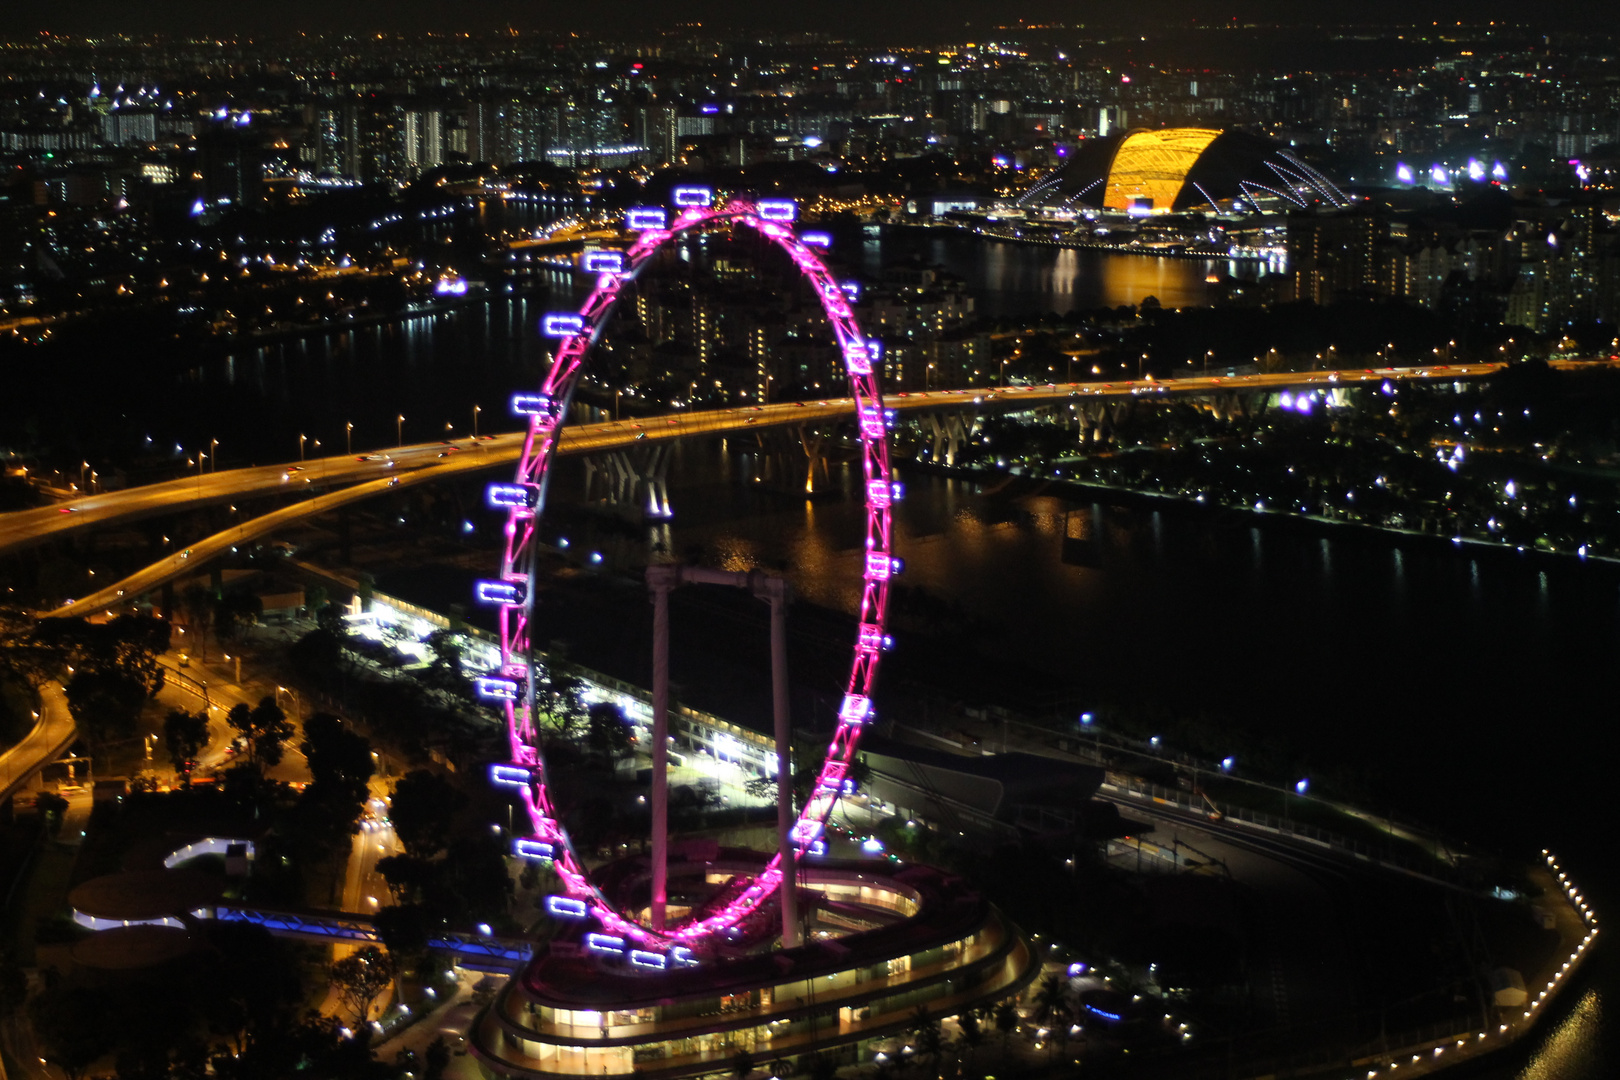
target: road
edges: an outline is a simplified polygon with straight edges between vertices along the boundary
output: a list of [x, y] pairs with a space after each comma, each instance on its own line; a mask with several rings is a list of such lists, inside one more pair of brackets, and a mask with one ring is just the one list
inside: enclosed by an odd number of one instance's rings
[[[158, 658], [166, 672], [165, 684], [159, 693], [159, 700], [164, 706], [195, 712], [208, 707], [210, 725], [208, 745], [198, 755], [194, 775], [206, 776], [233, 763], [235, 758], [228, 750], [236, 734], [226, 721], [225, 716], [237, 703], [255, 707], [263, 697], [271, 696], [277, 699], [294, 725], [294, 733], [287, 741], [282, 762], [265, 770], [271, 779], [289, 783], [308, 783], [311, 778], [306, 759], [298, 747], [303, 738], [299, 700], [295, 695], [278, 693], [275, 685], [237, 684], [232, 681], [230, 669], [203, 664], [194, 654], [182, 669], [179, 659], [179, 646]], [[159, 728], [160, 743], [154, 749], [153, 764], [160, 766], [168, 759]]]
[[[335, 485], [376, 483], [363, 497], [381, 493], [388, 478], [399, 476], [401, 484], [434, 480], [516, 462], [524, 437], [520, 431], [475, 441], [417, 444], [389, 450], [209, 473], [125, 490], [82, 496], [62, 504], [0, 514], [0, 555], [71, 531], [279, 492], [310, 491]], [[1445, 381], [1484, 378], [1504, 368], [1504, 363], [1475, 364], [1133, 380], [966, 388], [898, 393], [885, 398], [886, 407], [901, 413], [945, 409], [1004, 410], [1062, 401], [1263, 391], [1398, 381]], [[579, 454], [621, 448], [637, 441], [726, 434], [778, 426], [825, 423], [847, 416], [854, 406], [849, 397], [688, 412], [565, 427], [558, 453]], [[1618, 367], [1615, 361], [1553, 361], [1554, 368]], [[317, 509], [306, 502], [277, 524], [342, 504], [338, 501]]]
[[41, 707], [36, 725], [24, 739], [0, 756], [0, 803], [22, 787], [35, 772], [61, 755], [76, 736], [76, 727], [69, 711], [63, 687], [58, 682], [48, 682], [39, 689]]
[[[249, 520], [200, 541], [92, 594], [72, 600], [48, 614], [60, 616], [104, 610], [126, 597], [144, 594], [235, 546], [244, 545], [301, 520], [387, 493], [391, 488], [412, 486], [513, 464], [521, 453], [524, 435], [517, 432], [447, 450], [443, 443], [410, 448], [412, 455], [391, 467], [385, 462], [357, 462], [350, 458], [335, 464], [325, 481], [336, 482], [341, 474], [362, 481], [350, 487], [318, 495]], [[1306, 386], [1326, 387], [1398, 380], [1448, 381], [1486, 377], [1506, 364], [1472, 364], [1416, 368], [1196, 377], [1173, 380], [1142, 379], [1116, 383], [1071, 383], [899, 393], [884, 402], [897, 412], [949, 409], [1019, 409], [1052, 402], [1152, 395], [1263, 392]], [[847, 414], [854, 406], [849, 398], [680, 413], [575, 426], [564, 429], [559, 454], [593, 453], [653, 441], [831, 421]], [[216, 475], [228, 486], [237, 473], [235, 497], [291, 482], [280, 479], [288, 466], [268, 478], [264, 469], [234, 470]], [[104, 496], [95, 522], [120, 516], [106, 501], [121, 497], [138, 507], [148, 487]], [[11, 518], [29, 515], [34, 528], [53, 513], [58, 521], [83, 515], [31, 510], [0, 516], [0, 532]]]
[[[145, 518], [192, 507], [224, 503], [248, 496], [321, 485], [356, 482], [388, 475], [395, 469], [435, 462], [446, 447], [433, 442], [364, 455], [343, 456], [214, 472], [123, 490], [84, 495], [61, 504], [0, 514], [0, 553], [27, 547], [77, 529]], [[522, 436], [505, 437], [517, 444]]]

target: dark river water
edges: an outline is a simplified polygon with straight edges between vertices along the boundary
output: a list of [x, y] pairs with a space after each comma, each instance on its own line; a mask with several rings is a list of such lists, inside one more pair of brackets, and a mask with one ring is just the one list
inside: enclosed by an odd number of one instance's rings
[[[1377, 778], [1409, 813], [1512, 851], [1556, 850], [1603, 914], [1620, 903], [1608, 785], [1614, 781], [1612, 738], [1620, 625], [1620, 571], [1609, 565], [1490, 553], [1145, 504], [1112, 506], [1090, 494], [1029, 490], [989, 499], [966, 481], [916, 475], [896, 519], [907, 584], [938, 596], [994, 630], [976, 663], [988, 683], [1017, 668], [1045, 672], [1101, 702], [1144, 701], [1186, 714], [1206, 713], [1247, 740], [1272, 740], [1295, 756], [1300, 776], [1314, 768]], [[536, 383], [545, 357], [534, 323], [550, 303], [517, 297], [448, 314], [267, 346], [198, 365], [140, 416], [156, 439], [192, 445], [219, 437], [223, 465], [291, 457], [301, 432], [339, 449], [350, 421], [355, 451], [393, 444], [400, 414], [408, 441], [468, 430], [474, 405], [483, 406], [484, 431], [507, 427], [502, 404], [513, 388]], [[853, 499], [741, 496], [752, 461], [694, 444], [679, 453], [671, 550], [701, 547], [710, 561], [735, 567], [787, 565], [806, 599], [847, 611], [855, 595], [861, 516]], [[876, 244], [852, 236], [868, 268], [913, 255], [965, 277], [988, 314], [1132, 303], [1154, 294], [1166, 305], [1202, 302], [1207, 264], [979, 241], [961, 234], [915, 230]], [[1616, 1023], [1602, 1008], [1616, 999], [1616, 965], [1601, 948], [1532, 1052], [1474, 1075], [1531, 1080], [1596, 1080], [1617, 1075]], [[1063, 560], [1065, 531], [1092, 536], [1085, 565]], [[86, 410], [116, 408], [85, 389]]]
[[[1552, 848], [1604, 913], [1620, 895], [1611, 849], [1613, 757], [1601, 746], [1618, 718], [1613, 689], [1620, 646], [1620, 566], [1505, 553], [1146, 502], [1115, 506], [1091, 493], [1025, 487], [987, 496], [971, 481], [911, 473], [895, 521], [904, 582], [958, 604], [989, 627], [975, 655], [960, 657], [991, 683], [1032, 669], [1082, 689], [1081, 701], [1145, 704], [1227, 726], [1235, 742], [1280, 746], [1299, 777], [1319, 768], [1385, 793], [1393, 808], [1485, 846], [1530, 855]], [[849, 611], [857, 601], [864, 514], [853, 492], [832, 500], [748, 493], [747, 482], [761, 465], [748, 456], [693, 446], [676, 469], [671, 551], [697, 550], [722, 568], [784, 567], [805, 599]], [[1537, 1047], [1472, 1074], [1497, 1078], [1593, 1080], [1615, 1076], [1615, 1021], [1602, 1010], [1618, 990], [1613, 958], [1601, 949]], [[1082, 561], [1065, 560], [1064, 535], [1089, 536]]]

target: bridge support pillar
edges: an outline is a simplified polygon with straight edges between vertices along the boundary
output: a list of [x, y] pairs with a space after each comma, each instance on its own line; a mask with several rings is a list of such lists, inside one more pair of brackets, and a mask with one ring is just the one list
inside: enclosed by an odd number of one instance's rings
[[921, 425], [924, 433], [931, 438], [930, 457], [931, 462], [954, 466], [967, 443], [971, 430], [971, 421], [956, 413], [927, 413], [922, 416]]
[[669, 457], [669, 445], [661, 443], [653, 446], [611, 451], [585, 457], [586, 499], [599, 499], [622, 511], [655, 520], [671, 517], [671, 511], [667, 480]]
[[804, 490], [806, 494], [814, 494], [818, 471], [823, 481], [829, 480], [829, 476], [827, 459], [823, 449], [825, 440], [821, 434], [813, 434], [805, 427], [801, 426], [798, 430], [799, 441], [807, 460], [807, 470]]
[[669, 675], [668, 649], [669, 641], [669, 595], [678, 580], [678, 566], [654, 566], [647, 569], [647, 579], [654, 607], [652, 756], [652, 772], [650, 789], [652, 878], [650, 904], [650, 919], [653, 930], [664, 929], [667, 898], [668, 833], [667, 791]]

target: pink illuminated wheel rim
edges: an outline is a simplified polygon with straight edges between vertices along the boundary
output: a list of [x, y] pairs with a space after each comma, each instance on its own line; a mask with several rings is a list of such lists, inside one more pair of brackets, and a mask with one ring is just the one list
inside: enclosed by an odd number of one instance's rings
[[871, 714], [870, 696], [885, 643], [885, 620], [890, 578], [900, 568], [891, 546], [891, 508], [897, 492], [889, 467], [887, 435], [875, 346], [861, 335], [844, 289], [790, 224], [797, 210], [791, 201], [734, 199], [716, 207], [705, 189], [676, 188], [674, 222], [661, 207], [639, 207], [626, 213], [627, 226], [640, 234], [627, 252], [588, 252], [585, 267], [600, 276], [577, 314], [545, 316], [543, 332], [561, 339], [555, 358], [537, 393], [515, 394], [513, 409], [529, 416], [528, 436], [512, 483], [489, 485], [489, 504], [507, 510], [506, 541], [499, 579], [478, 583], [479, 599], [498, 605], [502, 667], [477, 681], [481, 695], [502, 701], [508, 724], [511, 761], [491, 767], [491, 781], [520, 791], [533, 833], [514, 842], [516, 855], [552, 860], [567, 895], [549, 898], [552, 915], [595, 920], [602, 932], [584, 935], [587, 948], [626, 955], [633, 964], [658, 969], [695, 962], [690, 949], [739, 926], [776, 893], [784, 871], [778, 854], [721, 909], [656, 932], [620, 912], [591, 884], [551, 803], [534, 720], [534, 686], [529, 674], [532, 579], [538, 551], [537, 528], [545, 503], [554, 456], [585, 357], [609, 321], [624, 285], [634, 280], [656, 252], [679, 235], [718, 226], [746, 225], [786, 252], [815, 289], [836, 336], [850, 384], [862, 448], [867, 530], [859, 622], [850, 670], [834, 735], [813, 791], [790, 832], [795, 860], [821, 839], [852, 762], [861, 731]]

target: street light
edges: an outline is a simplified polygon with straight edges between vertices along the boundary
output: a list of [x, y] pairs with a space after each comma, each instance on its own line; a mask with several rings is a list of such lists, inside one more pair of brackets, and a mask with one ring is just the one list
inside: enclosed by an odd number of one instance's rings
[[479, 436], [478, 429], [478, 418], [482, 408], [475, 404], [472, 408], [472, 426], [473, 438], [476, 442]]
[[278, 699], [280, 694], [285, 693], [291, 697], [293, 701], [295, 709], [295, 716], [301, 719], [302, 714], [301, 703], [296, 690], [283, 686], [277, 685]]
[[210, 472], [217, 472], [217, 447], [219, 444], [219, 439], [215, 438], [210, 440], [210, 460], [212, 463], [210, 467]]
[[405, 418], [401, 413], [396, 419], [398, 446], [402, 448], [403, 444], [402, 427]]
[[346, 454], [352, 454], [352, 431], [354, 426], [352, 422], [346, 422], [345, 434], [346, 438]]
[[307, 440], [307, 436], [303, 434], [299, 434], [299, 444], [300, 462], [305, 461], [305, 444]]

